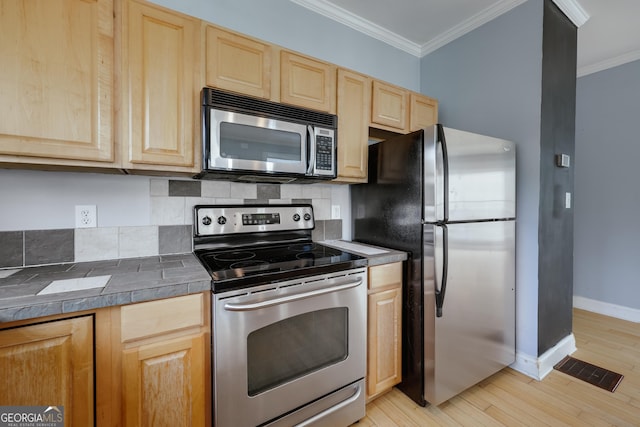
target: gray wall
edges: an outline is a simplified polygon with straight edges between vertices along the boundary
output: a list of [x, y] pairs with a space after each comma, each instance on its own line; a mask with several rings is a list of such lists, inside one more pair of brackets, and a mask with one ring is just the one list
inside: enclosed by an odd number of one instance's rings
[[517, 293], [517, 352], [537, 357], [538, 313], [538, 214], [540, 183], [540, 149], [543, 1], [530, 0], [468, 34], [424, 57], [421, 66], [421, 91], [440, 99], [439, 121], [447, 126], [511, 140], [517, 143]]
[[577, 296], [640, 310], [640, 248], [640, 225], [638, 221], [640, 210], [640, 141], [638, 127], [640, 116], [640, 60], [579, 78], [577, 84], [576, 139], [575, 170], [575, 252], [574, 267], [575, 283], [574, 292]]

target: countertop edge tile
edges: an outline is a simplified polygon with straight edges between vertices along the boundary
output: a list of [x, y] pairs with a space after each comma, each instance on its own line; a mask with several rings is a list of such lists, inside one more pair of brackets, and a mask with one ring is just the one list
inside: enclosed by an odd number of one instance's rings
[[7, 322], [30, 319], [34, 319], [63, 313], [62, 312], [62, 301], [58, 301], [54, 302], [48, 302], [23, 306], [12, 307], [0, 310], [0, 324]]

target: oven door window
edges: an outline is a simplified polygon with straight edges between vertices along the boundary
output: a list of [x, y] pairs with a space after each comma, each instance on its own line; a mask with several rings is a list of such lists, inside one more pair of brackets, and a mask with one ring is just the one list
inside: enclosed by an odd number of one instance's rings
[[346, 359], [348, 355], [348, 310], [345, 306], [311, 312], [292, 317], [264, 327], [249, 334], [247, 344], [248, 394], [253, 396]]

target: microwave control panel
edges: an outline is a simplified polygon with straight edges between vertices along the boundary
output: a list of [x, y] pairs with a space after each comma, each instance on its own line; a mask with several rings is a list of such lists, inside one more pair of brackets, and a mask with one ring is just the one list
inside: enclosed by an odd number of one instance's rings
[[333, 169], [333, 160], [334, 156], [333, 151], [333, 138], [331, 137], [317, 135], [316, 140], [316, 169], [321, 170], [329, 170], [329, 171]]

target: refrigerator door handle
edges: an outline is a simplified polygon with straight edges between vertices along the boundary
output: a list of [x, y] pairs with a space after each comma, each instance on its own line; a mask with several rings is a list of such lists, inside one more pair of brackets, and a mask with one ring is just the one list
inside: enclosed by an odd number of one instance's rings
[[437, 124], [437, 129], [438, 141], [441, 145], [442, 152], [443, 188], [443, 221], [444, 223], [448, 222], [449, 218], [449, 167], [447, 147], [445, 134], [443, 126], [441, 124]]
[[443, 236], [443, 241], [442, 246], [443, 250], [442, 261], [442, 274], [440, 288], [438, 289], [436, 280], [435, 298], [436, 308], [436, 317], [442, 317], [443, 313], [443, 307], [446, 289], [447, 285], [448, 267], [448, 228], [446, 224], [442, 223], [437, 225], [442, 228]]

